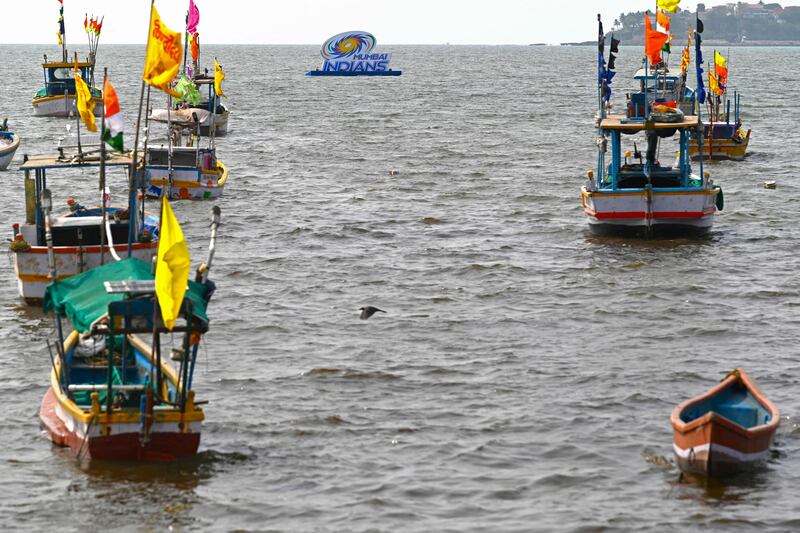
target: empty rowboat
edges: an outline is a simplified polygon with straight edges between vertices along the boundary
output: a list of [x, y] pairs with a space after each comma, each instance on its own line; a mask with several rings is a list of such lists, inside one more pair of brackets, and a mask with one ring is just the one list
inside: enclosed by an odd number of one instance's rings
[[704, 394], [679, 404], [672, 412], [671, 423], [674, 431], [673, 446], [678, 465], [684, 471], [712, 476], [726, 476], [757, 465], [767, 459], [780, 418], [778, 409], [763, 395], [742, 369], [735, 369], [724, 380]]

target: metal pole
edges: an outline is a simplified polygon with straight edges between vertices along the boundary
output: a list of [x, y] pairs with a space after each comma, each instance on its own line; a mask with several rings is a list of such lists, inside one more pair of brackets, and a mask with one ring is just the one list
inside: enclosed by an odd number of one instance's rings
[[[136, 194], [136, 175], [138, 171], [137, 165], [139, 136], [140, 132], [142, 110], [144, 99], [145, 82], [142, 80], [140, 92], [140, 99], [136, 125], [135, 138], [132, 159], [132, 163], [129, 175], [129, 213], [133, 213], [137, 210], [135, 208]], [[134, 224], [129, 224], [128, 249], [128, 257], [132, 257], [134, 232]], [[148, 25], [148, 33], [146, 49], [149, 44], [150, 34], [150, 28], [152, 24], [152, 19], [154, 0], [151, 0], [151, 4], [150, 17]]]
[[[106, 197], [105, 193], [106, 179], [106, 167], [105, 163], [106, 155], [105, 141], [103, 138], [105, 130], [105, 122], [106, 114], [104, 109], [101, 119], [100, 160], [100, 179], [101, 205], [100, 249], [100, 264], [104, 266], [105, 250], [106, 207]], [[104, 70], [103, 88], [105, 91], [105, 86], [107, 79], [107, 66]]]
[[221, 216], [221, 209], [215, 205], [212, 209], [212, 216], [211, 233], [209, 245], [208, 257], [206, 263], [206, 268], [201, 277], [201, 281], [203, 284], [207, 280], [209, 272], [210, 271], [215, 251], [217, 232]]

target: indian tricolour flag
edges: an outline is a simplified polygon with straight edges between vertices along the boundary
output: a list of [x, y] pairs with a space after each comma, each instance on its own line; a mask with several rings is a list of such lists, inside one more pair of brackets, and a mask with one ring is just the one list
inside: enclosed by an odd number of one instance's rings
[[123, 134], [124, 118], [121, 112], [117, 95], [115, 89], [107, 78], [104, 83], [105, 126], [103, 132], [103, 140], [109, 144], [113, 149], [119, 152], [123, 152]]

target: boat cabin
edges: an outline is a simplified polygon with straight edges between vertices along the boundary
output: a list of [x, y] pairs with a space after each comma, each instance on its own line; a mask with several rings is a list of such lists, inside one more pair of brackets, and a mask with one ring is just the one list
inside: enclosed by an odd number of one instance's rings
[[[177, 322], [172, 330], [166, 329], [156, 308], [154, 275], [150, 264], [135, 258], [129, 258], [113, 262], [49, 286], [44, 299], [44, 311], [53, 310], [60, 317], [66, 318], [80, 336], [76, 335], [66, 342], [67, 348], [59, 357], [58, 387], [81, 409], [92, 409], [92, 392], [98, 392], [97, 402], [109, 413], [120, 409], [138, 411], [145, 392], [149, 387], [156, 391], [156, 403], [184, 407], [192, 380], [197, 348], [195, 336], [208, 332], [207, 304], [211, 293], [208, 285], [190, 280]], [[178, 373], [165, 365], [168, 354], [162, 356], [159, 342], [152, 347], [138, 336], [152, 337], [154, 333], [184, 333], [183, 349], [190, 357], [182, 358]], [[148, 381], [155, 375], [155, 384]]]
[[[48, 171], [98, 167], [100, 163], [98, 154], [78, 160], [59, 156], [41, 156], [27, 157], [21, 167], [25, 174], [24, 182], [26, 219], [15, 234], [20, 234], [25, 242], [32, 246], [46, 246], [45, 237], [45, 211], [43, 191], [48, 188]], [[51, 217], [51, 231], [54, 247], [77, 247], [98, 246], [102, 243], [108, 244], [106, 234], [101, 237], [102, 225], [101, 207], [84, 207], [72, 197], [59, 199], [66, 202], [62, 211], [54, 208], [55, 213]], [[126, 207], [106, 207], [111, 236], [115, 245], [126, 244], [131, 236], [137, 243], [146, 229], [152, 238], [157, 228], [156, 220], [149, 217], [134, 217], [132, 226], [127, 204], [129, 198], [125, 198]], [[131, 162], [130, 156], [110, 153], [105, 163], [106, 168], [130, 168]], [[135, 205], [140, 206], [138, 200]]]
[[[633, 121], [619, 115], [612, 115], [603, 119], [600, 124], [604, 141], [611, 140], [611, 163], [606, 167], [599, 161], [595, 183], [596, 190], [642, 189], [649, 187], [655, 189], [670, 189], [703, 188], [702, 178], [692, 175], [688, 152], [691, 133], [697, 129], [699, 124], [697, 116], [683, 116], [679, 122], [647, 122]], [[667, 158], [672, 160], [676, 151], [677, 155], [673, 164], [666, 163]], [[645, 150], [640, 152], [639, 145]]]
[[[75, 95], [76, 91], [74, 75], [75, 69], [75, 63], [63, 62], [43, 62], [44, 80], [45, 86], [37, 92], [35, 98], [39, 98], [68, 95]], [[90, 85], [93, 79], [94, 64], [89, 62], [78, 62], [77, 66], [82, 78]], [[100, 97], [101, 93], [97, 88], [90, 87], [93, 96]]]
[[[202, 171], [209, 171], [217, 168], [217, 161], [214, 148], [203, 148], [199, 146], [200, 142], [196, 142], [196, 146], [192, 147], [188, 146], [172, 146], [172, 164], [174, 168], [181, 167], [199, 168]], [[146, 166], [149, 168], [168, 168], [170, 148], [168, 145], [161, 145], [151, 145], [147, 147]]]

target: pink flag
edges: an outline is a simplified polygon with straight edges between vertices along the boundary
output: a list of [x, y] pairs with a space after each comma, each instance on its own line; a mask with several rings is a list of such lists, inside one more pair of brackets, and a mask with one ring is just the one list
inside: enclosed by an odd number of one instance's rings
[[200, 18], [199, 11], [193, 0], [190, 0], [189, 7], [189, 11], [187, 19], [187, 33], [192, 34], [196, 33]]

